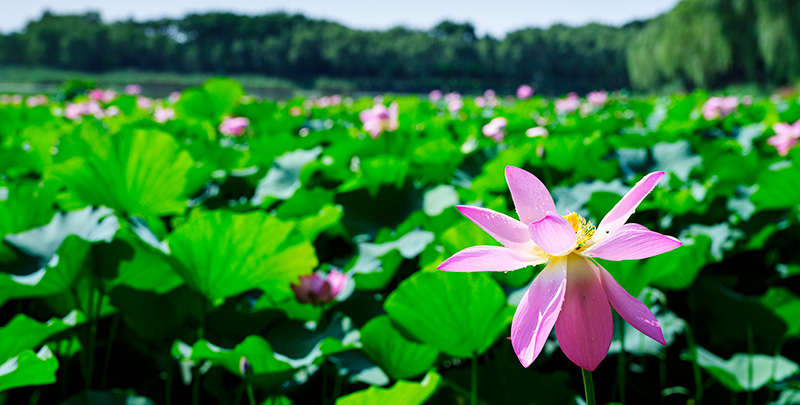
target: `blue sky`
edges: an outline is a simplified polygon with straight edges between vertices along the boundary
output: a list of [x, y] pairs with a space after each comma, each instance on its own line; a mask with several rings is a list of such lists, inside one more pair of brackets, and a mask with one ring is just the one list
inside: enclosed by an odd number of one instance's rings
[[137, 20], [158, 17], [179, 17], [189, 12], [218, 11], [231, 11], [240, 13], [257, 14], [274, 11], [299, 12], [311, 17], [330, 19], [351, 27], [381, 29], [398, 25], [426, 29], [445, 18], [473, 23], [479, 34], [488, 33], [499, 37], [510, 31], [530, 26], [545, 27], [559, 22], [577, 26], [591, 21], [617, 25], [639, 18], [649, 18], [672, 8], [679, 0], [493, 0], [487, 1], [377, 0], [229, 0], [222, 2], [218, 0], [26, 0], [0, 0], [0, 9], [0, 32], [7, 32], [21, 29], [28, 20], [39, 17], [46, 8], [59, 13], [98, 10], [106, 21], [133, 18]]

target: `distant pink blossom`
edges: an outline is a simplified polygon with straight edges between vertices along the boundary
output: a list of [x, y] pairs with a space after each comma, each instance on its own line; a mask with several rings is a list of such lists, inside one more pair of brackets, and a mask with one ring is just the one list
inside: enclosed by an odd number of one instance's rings
[[47, 104], [49, 100], [48, 100], [47, 96], [40, 94], [35, 96], [29, 97], [26, 101], [26, 106], [30, 107], [30, 108], [38, 106]]
[[103, 89], [97, 88], [89, 91], [89, 97], [93, 100], [102, 102], [107, 103], [113, 100], [116, 96], [116, 91], [109, 89]]
[[297, 300], [302, 303], [310, 303], [314, 305], [324, 304], [332, 302], [336, 297], [348, 283], [349, 277], [336, 269], [332, 269], [328, 274], [318, 271], [311, 275], [299, 277], [299, 284], [290, 284]]
[[338, 94], [335, 94], [330, 96], [330, 104], [334, 106], [337, 106], [341, 104], [342, 102], [342, 96]]
[[176, 91], [169, 94], [168, 99], [169, 103], [174, 104], [179, 101], [180, 97], [181, 97], [181, 93], [177, 91]]
[[708, 99], [702, 108], [702, 114], [706, 120], [712, 120], [720, 118], [723, 118], [733, 112], [739, 104], [738, 98], [734, 96], [729, 96], [727, 97], [712, 97]]
[[154, 119], [156, 122], [163, 123], [175, 119], [175, 112], [173, 108], [156, 107], [154, 113]]
[[462, 98], [460, 94], [456, 92], [452, 92], [447, 94], [444, 97], [446, 102], [450, 103], [449, 102], [457, 100], [461, 100], [461, 98]]
[[218, 128], [221, 133], [227, 135], [237, 137], [242, 136], [250, 125], [249, 119], [244, 117], [226, 117], [223, 121]]
[[429, 94], [429, 100], [433, 102], [438, 102], [443, 96], [443, 95], [442, 91], [438, 90], [432, 90]]
[[130, 84], [126, 86], [124, 90], [126, 94], [131, 95], [137, 95], [142, 93], [142, 88], [140, 85], [136, 84]]
[[112, 105], [105, 109], [104, 114], [105, 116], [109, 117], [113, 117], [119, 115], [121, 111], [120, 110], [117, 106]]
[[139, 96], [138, 98], [137, 96], [137, 106], [141, 109], [147, 110], [148, 109], [152, 107], [154, 103], [152, 99], [143, 96]]
[[462, 99], [455, 99], [453, 100], [448, 102], [447, 107], [448, 110], [452, 113], [456, 113], [460, 111], [463, 107], [464, 103]]
[[496, 96], [496, 92], [492, 89], [486, 89], [484, 93], [484, 97], [487, 99], [495, 98]]
[[534, 90], [530, 85], [524, 84], [518, 87], [516, 94], [517, 94], [517, 98], [522, 99], [526, 99], [532, 97], [534, 93]]
[[506, 135], [506, 131], [508, 123], [507, 119], [503, 117], [497, 117], [492, 120], [482, 128], [484, 136], [491, 138], [498, 142], [504, 139]]
[[557, 99], [555, 102], [555, 109], [557, 113], [568, 114], [575, 111], [579, 107], [580, 99], [577, 93], [571, 92], [565, 98], [561, 99]]
[[546, 128], [539, 126], [526, 130], [526, 136], [531, 138], [538, 137], [546, 137], [548, 136], [548, 132]]
[[289, 114], [294, 117], [300, 116], [302, 113], [302, 108], [298, 106], [294, 106], [289, 109]]
[[587, 101], [595, 107], [599, 107], [605, 105], [608, 99], [608, 93], [605, 91], [594, 91], [587, 94]]
[[791, 149], [794, 148], [800, 139], [800, 119], [790, 126], [788, 123], [776, 123], [773, 127], [775, 134], [767, 140], [767, 144], [774, 146], [780, 156], [786, 156]]
[[72, 120], [76, 120], [84, 116], [93, 116], [99, 119], [105, 116], [105, 111], [95, 99], [78, 103], [67, 103], [65, 110], [65, 118]]
[[440, 264], [437, 269], [453, 272], [498, 271], [506, 272], [542, 264], [547, 264], [533, 281], [519, 303], [511, 324], [511, 344], [523, 367], [529, 367], [542, 351], [553, 328], [561, 350], [572, 362], [586, 370], [593, 371], [606, 356], [613, 337], [613, 321], [611, 307], [633, 327], [657, 342], [666, 345], [659, 322], [647, 306], [626, 292], [594, 258], [613, 261], [638, 260], [658, 255], [680, 247], [682, 243], [676, 238], [651, 231], [641, 225], [627, 222], [638, 206], [664, 176], [664, 172], [650, 173], [641, 180], [609, 211], [596, 227], [574, 212], [564, 216], [557, 214], [555, 204], [545, 185], [530, 172], [507, 165], [505, 174], [519, 220], [485, 208], [458, 205], [459, 211], [504, 246], [472, 246], [458, 252]]
[[376, 139], [384, 132], [392, 132], [398, 129], [399, 124], [398, 121], [399, 112], [397, 103], [392, 103], [388, 108], [382, 104], [376, 104], [370, 109], [364, 110], [358, 115], [363, 124], [363, 129], [369, 133], [370, 137]]

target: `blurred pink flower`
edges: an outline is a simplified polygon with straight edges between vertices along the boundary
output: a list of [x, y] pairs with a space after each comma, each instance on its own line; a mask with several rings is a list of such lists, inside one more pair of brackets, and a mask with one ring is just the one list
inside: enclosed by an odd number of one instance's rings
[[175, 119], [175, 113], [174, 109], [161, 107], [160, 106], [155, 108], [154, 115], [154, 119], [156, 122], [163, 123]]
[[607, 102], [608, 98], [608, 93], [605, 91], [594, 91], [587, 94], [587, 101], [594, 106], [597, 107], [603, 106]]
[[676, 238], [651, 231], [639, 224], [626, 223], [637, 207], [664, 176], [664, 172], [650, 173], [641, 180], [609, 211], [596, 228], [574, 212], [564, 216], [558, 215], [552, 197], [543, 183], [530, 172], [507, 165], [505, 173], [519, 220], [488, 209], [468, 206], [457, 206], [459, 211], [504, 246], [473, 246], [460, 251], [439, 265], [438, 270], [458, 272], [489, 271], [509, 271], [546, 263], [546, 267], [538, 274], [519, 303], [511, 325], [511, 341], [516, 354], [524, 367], [530, 366], [542, 350], [551, 331], [554, 327], [559, 345], [564, 353], [572, 362], [589, 371], [593, 371], [606, 356], [613, 337], [612, 307], [632, 326], [661, 344], [666, 344], [658, 320], [644, 304], [626, 292], [609, 273], [592, 259], [597, 258], [614, 261], [642, 259], [665, 253], [682, 245]]
[[141, 109], [147, 110], [153, 106], [153, 100], [147, 97], [142, 96], [138, 96], [140, 97], [137, 97], [137, 106]]
[[119, 115], [120, 111], [120, 109], [116, 106], [110, 106], [104, 111], [104, 115], [109, 117], [113, 117]]
[[485, 107], [487, 104], [486, 99], [482, 96], [478, 96], [474, 99], [475, 105], [482, 108]]
[[546, 128], [539, 126], [526, 130], [526, 136], [531, 138], [536, 137], [546, 137], [548, 136], [548, 132]]
[[517, 94], [517, 98], [521, 99], [525, 99], [529, 98], [533, 96], [534, 92], [533, 88], [530, 85], [524, 84], [518, 87], [516, 94]]
[[90, 91], [89, 96], [92, 100], [99, 101], [107, 103], [113, 100], [116, 96], [116, 92], [110, 89], [106, 90], [98, 88]]
[[702, 108], [702, 114], [706, 120], [712, 120], [725, 117], [735, 110], [739, 103], [737, 97], [733, 96], [726, 97], [712, 97], [708, 99]]
[[797, 144], [800, 139], [800, 119], [790, 126], [788, 123], [776, 123], [773, 127], [775, 134], [767, 140], [767, 143], [775, 147], [780, 156], [786, 156], [790, 150]]
[[294, 106], [289, 109], [289, 114], [294, 117], [300, 116], [302, 113], [302, 109], [298, 106]]
[[30, 108], [38, 106], [47, 104], [49, 100], [48, 100], [47, 96], [43, 95], [44, 94], [40, 94], [35, 96], [29, 97], [26, 101], [26, 106], [30, 107]]
[[105, 112], [98, 102], [95, 100], [90, 100], [79, 103], [67, 103], [65, 110], [65, 118], [72, 120], [76, 120], [84, 116], [93, 116], [99, 119], [105, 116]]
[[580, 103], [580, 99], [577, 93], [571, 92], [565, 98], [561, 99], [557, 99], [555, 102], [555, 109], [557, 113], [569, 114], [574, 111], [578, 108]]
[[492, 89], [488, 89], [484, 91], [484, 96], [486, 99], [490, 99], [496, 97], [496, 92]]
[[348, 276], [336, 269], [332, 269], [327, 275], [319, 271], [311, 275], [299, 277], [299, 284], [290, 284], [297, 300], [302, 303], [310, 303], [314, 305], [330, 303], [340, 293], [349, 280]]
[[170, 93], [168, 97], [168, 99], [169, 103], [173, 104], [177, 102], [180, 98], [181, 97], [181, 93], [177, 91], [173, 91], [175, 92]]
[[336, 106], [340, 105], [342, 103], [342, 99], [341, 95], [337, 94], [333, 94], [335, 95], [330, 96], [330, 101], [331, 105]]
[[439, 90], [432, 90], [429, 94], [429, 100], [433, 102], [437, 102], [443, 97], [443, 93]]
[[237, 137], [242, 136], [249, 126], [250, 122], [248, 118], [242, 117], [226, 117], [223, 121], [218, 128], [221, 133], [227, 135]]
[[142, 93], [142, 88], [140, 85], [136, 84], [130, 84], [126, 86], [124, 90], [126, 94], [131, 95], [137, 95]]
[[508, 123], [507, 119], [503, 117], [497, 117], [492, 120], [481, 129], [485, 137], [489, 137], [499, 142], [499, 141], [503, 140], [506, 134], [506, 130]]
[[377, 139], [382, 132], [391, 132], [396, 131], [399, 125], [398, 120], [399, 113], [397, 103], [392, 103], [388, 108], [382, 104], [376, 104], [370, 109], [364, 110], [358, 115], [363, 124], [363, 129], [368, 132], [373, 139]]

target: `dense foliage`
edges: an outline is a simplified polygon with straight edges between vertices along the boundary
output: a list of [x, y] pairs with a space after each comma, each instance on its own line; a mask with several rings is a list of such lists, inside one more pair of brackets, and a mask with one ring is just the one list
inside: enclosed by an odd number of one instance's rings
[[[738, 106], [702, 93], [643, 99], [617, 94], [589, 103], [572, 95], [573, 106], [542, 97], [463, 99], [463, 109], [420, 97], [348, 100], [337, 97], [276, 102], [248, 97], [237, 83], [217, 78], [165, 101], [98, 91], [63, 104], [38, 98], [0, 97], [0, 367], [0, 403], [84, 403], [123, 398], [162, 403], [296, 403], [376, 404], [466, 403], [473, 388], [483, 403], [566, 404], [580, 395], [580, 372], [551, 341], [529, 369], [521, 367], [507, 338], [514, 307], [541, 265], [507, 273], [448, 273], [435, 269], [443, 260], [464, 247], [497, 242], [458, 213], [455, 204], [482, 206], [515, 216], [504, 175], [506, 165], [522, 167], [540, 177], [552, 192], [561, 213], [571, 210], [597, 222], [644, 173], [661, 170], [668, 174], [632, 217], [634, 221], [665, 234], [679, 236], [682, 248], [644, 261], [602, 262], [621, 285], [655, 311], [668, 344], [662, 347], [628, 326], [616, 329], [610, 354], [594, 373], [598, 398], [604, 403], [729, 402], [796, 404], [800, 399], [800, 250], [800, 148], [781, 157], [768, 142], [775, 124], [800, 120], [800, 98], [742, 99]], [[329, 287], [302, 293], [299, 277], [328, 272]], [[363, 129], [361, 118], [379, 127], [374, 136]], [[343, 285], [338, 268], [348, 276]]]
[[222, 13], [193, 14], [177, 19], [104, 23], [96, 12], [79, 15], [57, 15], [47, 12], [19, 32], [0, 36], [0, 65], [52, 68], [91, 72], [130, 70], [161, 72], [235, 74], [256, 74], [289, 79], [306, 88], [319, 76], [343, 80], [362, 90], [395, 91], [423, 91], [444, 86], [453, 91], [491, 87], [510, 91], [515, 84], [529, 82], [542, 94], [624, 88], [657, 89], [665, 85], [684, 87], [725, 85], [734, 82], [780, 85], [800, 79], [800, 4], [791, 0], [684, 0], [672, 11], [650, 21], [635, 21], [619, 28], [594, 23], [574, 28], [558, 24], [546, 29], [528, 28], [509, 33], [503, 39], [477, 35], [472, 24], [445, 21], [426, 31], [398, 27], [382, 31], [355, 30], [332, 22], [281, 13], [251, 16]]

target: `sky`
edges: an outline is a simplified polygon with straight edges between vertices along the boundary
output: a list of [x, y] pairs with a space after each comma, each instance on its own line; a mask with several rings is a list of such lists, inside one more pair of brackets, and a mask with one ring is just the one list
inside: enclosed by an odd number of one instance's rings
[[399, 25], [420, 29], [428, 29], [444, 19], [473, 23], [479, 36], [488, 33], [496, 37], [503, 37], [507, 32], [526, 27], [546, 27], [556, 23], [579, 25], [592, 22], [620, 25], [632, 20], [652, 17], [672, 8], [679, 0], [493, 0], [487, 1], [399, 0], [225, 0], [124, 0], [0, 0], [0, 32], [6, 33], [22, 29], [29, 20], [37, 19], [46, 8], [56, 13], [75, 13], [89, 10], [98, 11], [105, 21], [133, 18], [137, 20], [164, 17], [180, 17], [190, 12], [229, 11], [245, 14], [258, 14], [277, 11], [303, 14], [309, 17], [332, 20], [353, 28], [372, 29], [383, 29]]

